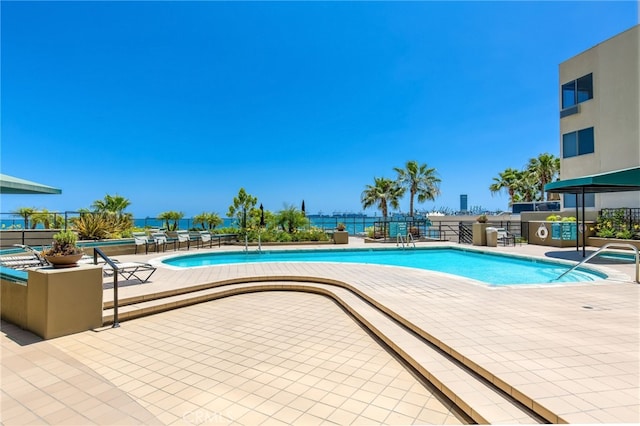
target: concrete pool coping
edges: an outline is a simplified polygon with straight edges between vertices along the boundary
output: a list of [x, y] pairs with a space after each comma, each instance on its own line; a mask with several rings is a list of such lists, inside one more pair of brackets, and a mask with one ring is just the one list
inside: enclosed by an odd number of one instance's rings
[[[421, 333], [478, 372], [483, 372], [497, 385], [550, 421], [578, 423], [626, 423], [639, 421], [638, 374], [638, 285], [631, 282], [632, 268], [628, 265], [608, 265], [604, 267], [612, 278], [591, 283], [527, 287], [486, 287], [465, 279], [406, 268], [378, 267], [374, 265], [296, 264], [284, 263], [206, 268], [176, 271], [160, 267], [149, 284], [123, 283], [119, 290], [121, 300], [150, 300], [152, 295], [163, 294], [179, 297], [180, 289], [213, 283], [222, 284], [250, 282], [257, 277], [265, 281], [303, 281], [304, 277], [347, 284], [397, 321], [402, 321], [416, 333]], [[550, 248], [525, 245], [487, 250], [544, 257]], [[121, 261], [149, 261], [157, 254], [126, 256]], [[112, 297], [112, 290], [105, 288], [104, 299], [107, 304]], [[571, 255], [571, 250], [555, 250], [561, 254]], [[238, 250], [238, 247], [224, 247], [216, 250]], [[349, 245], [358, 246], [358, 239], [352, 239]]]

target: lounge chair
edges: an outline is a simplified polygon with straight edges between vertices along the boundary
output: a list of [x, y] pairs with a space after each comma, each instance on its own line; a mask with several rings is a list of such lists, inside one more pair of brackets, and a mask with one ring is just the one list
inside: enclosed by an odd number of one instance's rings
[[166, 251], [166, 247], [169, 243], [174, 245], [174, 251], [177, 247], [178, 240], [174, 238], [170, 238], [165, 232], [155, 232], [150, 235], [156, 245], [156, 253], [159, 249], [161, 245], [164, 251]]
[[188, 249], [189, 251], [190, 247], [191, 238], [188, 230], [178, 230], [176, 231], [177, 239], [177, 247], [179, 251], [181, 244], [182, 243], [186, 242], [187, 246], [187, 251]]
[[143, 283], [147, 282], [156, 270], [157, 268], [149, 263], [141, 262], [121, 262], [116, 259], [106, 256], [102, 251], [98, 257], [94, 252], [94, 256], [85, 255], [78, 263], [87, 264], [98, 264], [103, 266], [103, 275], [108, 277], [113, 276], [115, 271], [116, 272], [121, 275], [125, 280], [129, 280], [133, 277]]
[[30, 267], [49, 266], [49, 262], [45, 259], [39, 251], [30, 246], [21, 244], [14, 244], [14, 246], [20, 248], [24, 251], [2, 256], [0, 256], [0, 265], [14, 269], [23, 270]]
[[[138, 262], [114, 262], [112, 263], [116, 266], [115, 271], [119, 274], [126, 280], [130, 280], [132, 277], [138, 280], [142, 283], [146, 283], [157, 269], [157, 268], [148, 263]], [[114, 272], [114, 268], [106, 262], [103, 271], [105, 276], [113, 276]]]
[[138, 247], [144, 245], [145, 247], [145, 254], [148, 254], [149, 245], [156, 245], [156, 252], [157, 250], [157, 245], [154, 240], [149, 238], [145, 232], [133, 232], [132, 235], [134, 239], [135, 247], [135, 254], [137, 254]]

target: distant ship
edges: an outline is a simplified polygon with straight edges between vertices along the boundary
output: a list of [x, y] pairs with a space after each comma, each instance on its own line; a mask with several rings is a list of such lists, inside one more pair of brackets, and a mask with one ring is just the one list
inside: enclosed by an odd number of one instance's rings
[[333, 217], [367, 217], [367, 215], [363, 213], [345, 212], [334, 211], [332, 214]]

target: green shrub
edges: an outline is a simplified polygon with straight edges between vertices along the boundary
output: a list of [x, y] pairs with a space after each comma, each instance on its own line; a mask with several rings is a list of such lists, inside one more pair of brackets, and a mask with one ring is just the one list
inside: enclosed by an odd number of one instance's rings
[[69, 230], [65, 230], [67, 231], [61, 231], [53, 235], [53, 237], [54, 241], [62, 245], [75, 245], [77, 241], [77, 235], [73, 232]]
[[292, 242], [292, 235], [286, 232], [279, 232], [277, 236], [277, 242]]
[[69, 230], [61, 231], [53, 235], [52, 247], [42, 253], [47, 256], [61, 256], [78, 254], [82, 254], [82, 249], [76, 246], [77, 238], [76, 234]]
[[79, 217], [73, 218], [71, 222], [74, 229], [75, 229], [82, 240], [97, 240], [111, 238], [119, 238], [125, 235], [131, 235], [131, 231], [133, 223], [131, 217], [126, 215], [119, 216], [111, 213], [85, 213]]
[[374, 234], [375, 228], [372, 226], [368, 227], [367, 226], [364, 230], [368, 238], [373, 238], [374, 236]]

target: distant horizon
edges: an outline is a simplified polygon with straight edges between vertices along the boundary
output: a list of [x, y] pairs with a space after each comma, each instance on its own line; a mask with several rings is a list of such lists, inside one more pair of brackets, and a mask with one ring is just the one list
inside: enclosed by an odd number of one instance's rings
[[[559, 158], [559, 64], [639, 23], [637, 1], [543, 2], [430, 1], [420, 2], [176, 2], [4, 1], [0, 15], [1, 101], [2, 109], [0, 166], [2, 173], [62, 189], [62, 195], [0, 195], [0, 213], [27, 207], [64, 212], [87, 208], [108, 194], [129, 198], [133, 217], [154, 217], [165, 211], [182, 211], [186, 217], [212, 211], [223, 217], [241, 187], [272, 212], [305, 201], [308, 212], [347, 211], [380, 214], [375, 208], [363, 209], [360, 196], [376, 177], [395, 178], [394, 168], [413, 160], [437, 170], [441, 193], [435, 200], [416, 205], [417, 210], [460, 210], [459, 195], [468, 195], [467, 206], [490, 211], [508, 211], [509, 195], [491, 193], [488, 186], [507, 168], [523, 169], [529, 160], [547, 152]], [[410, 210], [407, 195], [400, 202], [400, 211]]]
[[[427, 210], [417, 209], [414, 213], [414, 217], [437, 216], [474, 216], [482, 214], [497, 215], [508, 213], [512, 215], [520, 213], [512, 213], [512, 210], [489, 210], [475, 206], [468, 210], [457, 210], [444, 208], [439, 210]], [[306, 217], [345, 218], [373, 218], [382, 217], [381, 212], [377, 211], [368, 212], [360, 211], [359, 212], [351, 211], [312, 212], [306, 211]], [[0, 224], [5, 225], [10, 222], [18, 225], [22, 225], [24, 221], [22, 217], [12, 212], [0, 212]], [[138, 216], [130, 212], [125, 209], [124, 213], [131, 214], [132, 218], [137, 221], [147, 220], [156, 221], [165, 221], [157, 217], [161, 212], [153, 216]], [[70, 217], [76, 217], [80, 212], [76, 210], [64, 210], [62, 211], [48, 211], [49, 214], [56, 215], [67, 215]], [[409, 217], [409, 212], [405, 212], [390, 209], [387, 217]], [[185, 214], [180, 221], [190, 221], [198, 214], [190, 215]], [[228, 221], [238, 220], [235, 216], [230, 217], [225, 215], [219, 215], [223, 220]], [[514, 204], [547, 203], [540, 201], [535, 202], [519, 202]], [[277, 213], [278, 209], [271, 212]]]

